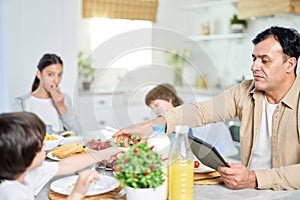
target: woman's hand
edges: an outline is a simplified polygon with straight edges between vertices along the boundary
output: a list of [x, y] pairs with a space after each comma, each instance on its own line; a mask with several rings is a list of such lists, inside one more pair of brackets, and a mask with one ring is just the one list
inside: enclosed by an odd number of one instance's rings
[[72, 192], [68, 197], [67, 199], [70, 200], [81, 200], [86, 194], [90, 185], [91, 185], [93, 181], [97, 180], [99, 176], [98, 172], [95, 170], [85, 170], [79, 174], [78, 178], [73, 191]]
[[64, 95], [62, 91], [61, 91], [59, 87], [54, 88], [53, 86], [50, 90], [50, 94], [55, 106], [57, 109], [60, 115], [62, 115], [66, 113], [67, 112], [67, 108], [64, 103]]
[[232, 189], [240, 189], [251, 188], [255, 188], [257, 187], [257, 183], [256, 176], [255, 172], [248, 169], [242, 164], [240, 163], [235, 163], [227, 162], [230, 167], [219, 167], [218, 170], [221, 175], [221, 177], [226, 186]]

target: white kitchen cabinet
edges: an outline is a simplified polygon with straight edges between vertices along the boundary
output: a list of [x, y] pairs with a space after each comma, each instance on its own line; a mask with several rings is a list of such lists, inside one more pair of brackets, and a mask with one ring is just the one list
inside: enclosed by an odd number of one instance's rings
[[124, 106], [124, 102], [122, 92], [117, 94], [81, 94], [78, 96], [77, 107], [77, 116], [81, 125], [82, 129], [84, 132], [98, 129], [105, 126], [111, 126], [117, 128], [123, 125], [124, 113], [125, 109]]
[[[102, 128], [106, 126], [110, 126], [117, 129], [126, 127], [131, 125], [137, 123], [152, 119], [156, 117], [156, 114], [144, 103], [145, 95], [148, 91], [141, 91], [137, 93], [133, 93], [133, 92], [129, 90], [127, 91], [112, 93], [107, 92], [105, 93], [98, 93], [94, 94], [88, 93], [82, 93], [78, 95], [78, 98], [75, 102], [75, 110], [82, 129], [83, 133], [88, 133], [88, 132]], [[218, 90], [214, 90], [210, 91], [205, 89], [201, 89], [181, 87], [176, 87], [179, 96], [183, 99], [185, 103], [206, 100], [217, 94], [222, 92]]]
[[[126, 127], [133, 124], [151, 119], [155, 116], [151, 110], [144, 104], [132, 101], [128, 102], [126, 93], [121, 92], [116, 94], [101, 94], [101, 93], [93, 95], [94, 94], [81, 94], [78, 96], [77, 107], [77, 115], [81, 125], [83, 132], [87, 132], [101, 128], [101, 127], [110, 126], [117, 129], [121, 128]], [[143, 96], [139, 98], [144, 98]]]
[[198, 88], [180, 87], [176, 87], [176, 92], [177, 90], [178, 96], [185, 102], [183, 103], [198, 102], [204, 101], [210, 99], [215, 96], [218, 95], [224, 91], [224, 90], [220, 88], [210, 89], [207, 88], [203, 89]]
[[156, 116], [151, 110], [151, 109], [144, 104], [138, 104], [134, 105], [128, 105], [127, 107], [128, 119], [130, 120], [131, 124], [136, 123], [137, 123], [152, 119], [153, 118]]

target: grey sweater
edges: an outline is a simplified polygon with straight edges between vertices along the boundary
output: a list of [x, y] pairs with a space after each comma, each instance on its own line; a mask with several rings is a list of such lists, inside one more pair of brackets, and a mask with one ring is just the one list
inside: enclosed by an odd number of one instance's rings
[[[75, 114], [72, 109], [72, 105], [70, 97], [66, 94], [64, 92], [64, 102], [67, 108], [67, 112], [63, 115], [60, 115], [59, 118], [59, 123], [60, 129], [61, 131], [66, 130], [74, 131], [77, 135], [80, 131], [80, 125], [76, 118]], [[15, 112], [22, 111], [28, 111], [28, 109], [26, 107], [26, 101], [30, 98], [31, 94], [30, 93], [19, 97], [16, 97], [14, 102], [11, 108], [11, 111]]]

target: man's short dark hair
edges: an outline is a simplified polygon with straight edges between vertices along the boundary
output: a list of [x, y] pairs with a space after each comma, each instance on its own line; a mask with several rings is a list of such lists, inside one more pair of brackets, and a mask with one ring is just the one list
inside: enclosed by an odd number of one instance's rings
[[[264, 40], [270, 36], [273, 35], [275, 39], [279, 42], [282, 48], [284, 54], [290, 57], [292, 57], [296, 58], [298, 64], [298, 59], [300, 55], [300, 36], [298, 32], [295, 29], [291, 28], [280, 27], [276, 26], [272, 26], [258, 34], [251, 42], [255, 45]], [[297, 68], [297, 63], [295, 69], [295, 75]]]

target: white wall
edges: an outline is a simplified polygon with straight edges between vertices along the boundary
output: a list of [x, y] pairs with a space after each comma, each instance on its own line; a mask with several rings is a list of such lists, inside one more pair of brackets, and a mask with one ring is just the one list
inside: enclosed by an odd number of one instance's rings
[[[8, 96], [4, 96], [5, 101], [12, 103], [14, 97], [30, 92], [31, 86], [34, 79], [37, 64], [42, 55], [46, 53], [54, 53], [60, 55], [64, 63], [64, 77], [61, 86], [62, 89], [71, 96], [73, 95], [77, 74], [77, 54], [79, 50], [80, 39], [79, 38], [80, 33], [79, 28], [81, 16], [81, 1], [79, 0], [15, 0], [0, 0], [5, 2], [7, 6], [4, 18], [5, 22], [4, 30], [5, 40], [7, 45], [4, 49], [4, 60], [7, 62], [1, 65], [1, 71], [7, 71], [8, 87]], [[7, 106], [0, 110], [1, 111], [7, 110]], [[1, 48], [4, 46], [1, 43]]]
[[[1, 82], [0, 87], [0, 93], [2, 97], [0, 99], [0, 111], [7, 112], [9, 103], [8, 100], [8, 93], [7, 74], [7, 68], [3, 66], [6, 66], [6, 55], [5, 57], [6, 52], [5, 50], [6, 48], [5, 33], [4, 31], [0, 31], [0, 78]], [[4, 0], [0, 0], [0, 30], [4, 30], [5, 24], [6, 3], [6, 1]]]

